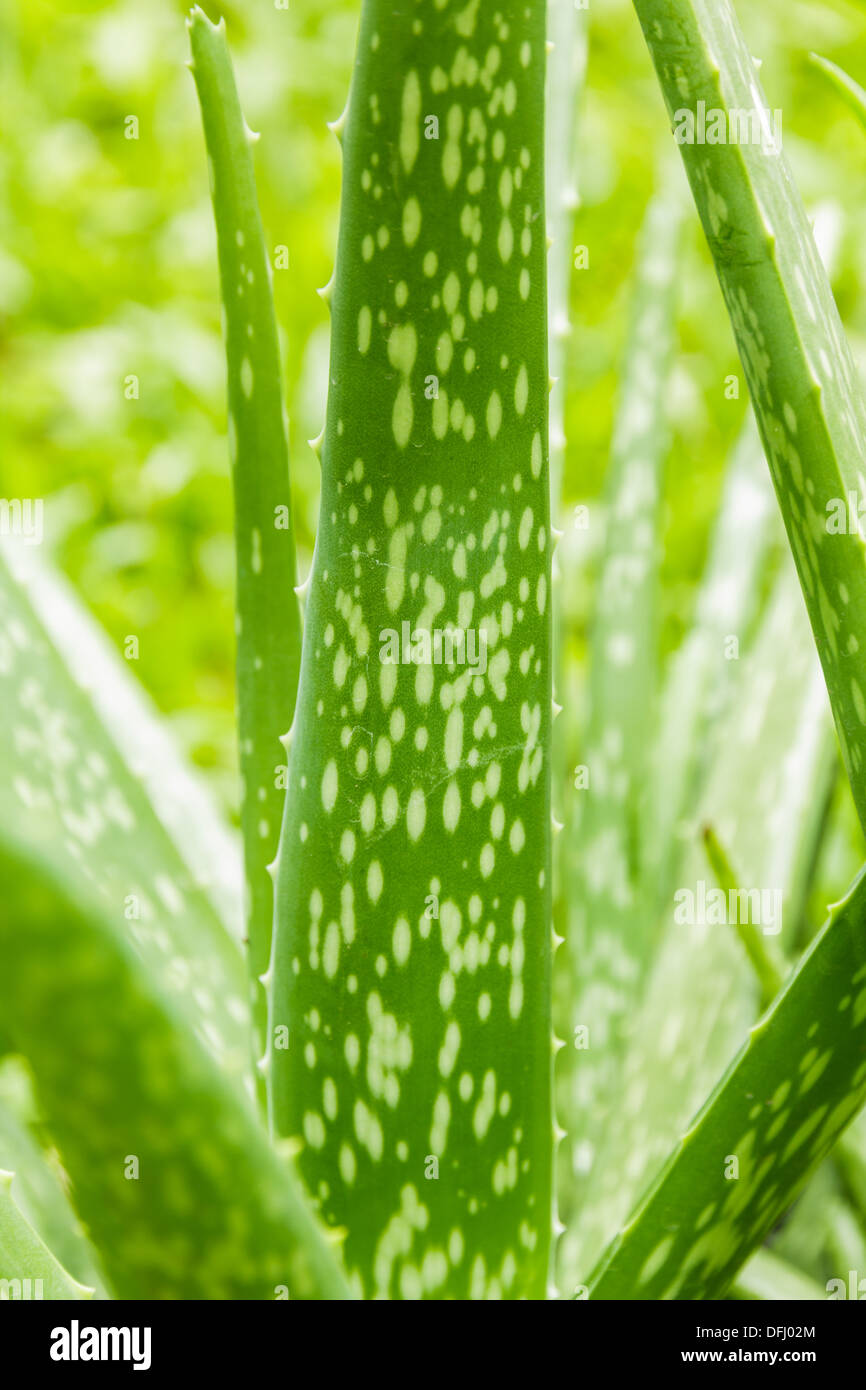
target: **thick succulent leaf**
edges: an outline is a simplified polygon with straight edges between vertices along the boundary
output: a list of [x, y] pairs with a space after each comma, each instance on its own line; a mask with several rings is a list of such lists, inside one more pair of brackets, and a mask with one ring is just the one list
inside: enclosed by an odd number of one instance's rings
[[607, 487], [607, 539], [600, 573], [590, 661], [589, 725], [561, 848], [561, 875], [567, 890], [566, 944], [557, 957], [555, 973], [556, 1027], [566, 1042], [557, 1063], [557, 1118], [568, 1134], [559, 1153], [559, 1199], [563, 1220], [570, 1214], [570, 1190], [587, 1146], [593, 1144], [607, 1118], [606, 1102], [620, 1057], [622, 1034], [648, 954], [651, 925], [636, 893], [639, 856], [638, 831], [654, 705], [657, 667], [657, 589], [663, 467], [668, 439], [664, 401], [673, 348], [674, 292], [677, 261], [677, 211], [668, 198], [659, 198], [649, 209], [645, 225]]
[[[698, 906], [700, 891], [717, 888], [700, 830], [712, 824], [745, 889], [766, 889], [767, 918], [778, 914], [775, 891], [781, 894], [781, 941], [788, 939], [799, 919], [805, 886], [803, 866], [811, 863], [816, 827], [815, 808], [832, 764], [832, 731], [825, 690], [792, 568], [786, 565], [750, 656], [742, 662], [737, 698], [715, 733], [715, 752], [686, 847], [672, 883], [661, 922], [662, 938], [641, 1005], [633, 1019], [621, 1090], [607, 1099], [607, 1137], [593, 1164], [580, 1213], [560, 1242], [561, 1282], [564, 1290], [585, 1283], [587, 1274], [734, 1055], [757, 1012], [759, 986], [734, 926], [703, 924]], [[676, 920], [687, 916], [689, 898], [678, 894], [692, 893], [694, 922]], [[778, 651], [785, 650], [785, 666], [779, 664]]]
[[[308, 596], [300, 688], [290, 747], [290, 783], [279, 853], [269, 1066], [276, 1129], [307, 1140], [300, 1164], [328, 1222], [347, 1228], [344, 1255], [356, 1287], [371, 1296], [508, 1297], [543, 1294], [547, 1281], [552, 1156], [550, 988], [550, 559], [543, 148], [544, 10], [510, 1], [496, 7], [444, 0], [433, 6], [366, 0], [344, 135], [344, 197], [333, 297], [333, 333], [320, 526]], [[466, 651], [443, 649], [444, 661], [395, 662], [404, 633], [467, 631]]]
[[92, 1291], [77, 1283], [63, 1268], [38, 1236], [18, 1208], [12, 1195], [12, 1173], [0, 1170], [0, 1301], [42, 1299], [46, 1300], [77, 1301], [92, 1297]]
[[[857, 515], [866, 468], [866, 408], [833, 298], [800, 197], [778, 143], [754, 65], [729, 0], [634, 0], [660, 81], [727, 305], [826, 678], [841, 748], [861, 821], [866, 826], [866, 667], [866, 566]], [[734, 120], [735, 138], [722, 143], [700, 142], [699, 102], [705, 112], [721, 112], [727, 135]], [[752, 114], [745, 136], [739, 113]]]
[[249, 1048], [244, 967], [238, 946], [228, 936], [103, 727], [99, 717], [0, 557], [0, 684], [4, 714], [0, 729], [0, 875], [4, 884], [0, 915], [0, 1015], [15, 1044], [32, 1065], [42, 1107], [72, 1184], [75, 1205], [100, 1249], [107, 1276], [121, 1297], [273, 1297], [276, 1284], [305, 1296], [338, 1296], [344, 1288], [334, 1262], [286, 1168], [271, 1151], [244, 1092]]
[[733, 641], [741, 654], [748, 650], [763, 591], [765, 573], [777, 533], [781, 534], [763, 453], [750, 411], [729, 464], [692, 625], [669, 665], [659, 705], [659, 718], [651, 739], [650, 788], [644, 804], [642, 874], [645, 892], [655, 897], [667, 895], [677, 859], [682, 850], [683, 823], [692, 813], [707, 766], [712, 742], [709, 731], [722, 716], [737, 685], [738, 662], [731, 659]]
[[285, 794], [284, 754], [280, 741], [291, 724], [297, 687], [301, 639], [300, 607], [295, 592], [296, 566], [289, 481], [288, 434], [272, 287], [272, 276], [258, 207], [251, 149], [252, 138], [243, 119], [222, 22], [216, 27], [197, 6], [188, 22], [192, 53], [192, 69], [201, 104], [217, 233], [228, 364], [228, 421], [235, 505], [238, 715], [243, 796], [241, 815], [246, 873], [246, 921], [254, 1019], [263, 1051], [268, 1005], [260, 979], [269, 965], [273, 917], [273, 884], [268, 869], [275, 856]]
[[67, 581], [35, 549], [7, 542], [0, 558], [34, 610], [41, 628], [65, 670], [63, 685], [71, 683], [82, 691], [104, 736], [96, 746], [97, 759], [103, 753], [119, 770], [122, 781], [139, 783], [151, 812], [163, 829], [162, 844], [170, 843], [172, 861], [181, 865], [180, 874], [200, 888], [203, 900], [202, 915], [209, 915], [218, 938], [222, 938], [217, 922], [240, 944], [243, 933], [241, 853], [237, 841], [215, 808], [210, 790], [183, 759], [160, 714], [104, 632], [85, 609]]
[[[179, 1000], [160, 985], [148, 963], [125, 936], [96, 888], [81, 883], [71, 898], [69, 878], [58, 876], [52, 861], [4, 841], [0, 853], [4, 883], [12, 886], [0, 911], [0, 1009], [34, 1068], [42, 1106], [72, 1182], [72, 1197], [98, 1248], [115, 1294], [128, 1298], [275, 1298], [285, 1289], [294, 1298], [333, 1298], [346, 1293], [338, 1268], [288, 1167], [271, 1149], [248, 1100], [196, 1038]], [[175, 956], [178, 974], [186, 963]]]
[[615, 1242], [590, 1282], [590, 1299], [711, 1299], [723, 1296], [740, 1265], [778, 1221], [811, 1172], [828, 1153], [866, 1098], [866, 876], [861, 875], [844, 900], [832, 909], [827, 923], [803, 958], [786, 988], [752, 1030], [741, 1052], [686, 1134], [639, 1211]]
[[248, 1019], [241, 952], [212, 909], [211, 899], [182, 856], [124, 757], [104, 724], [103, 713], [115, 689], [122, 708], [126, 691], [107, 660], [89, 674], [89, 683], [102, 678], [97, 705], [69, 659], [74, 643], [55, 645], [52, 634], [61, 619], [73, 637], [77, 631], [72, 600], [53, 612], [50, 594], [63, 591], [46, 587], [31, 564], [23, 565], [23, 548], [10, 540], [0, 554], [0, 685], [4, 714], [0, 729], [0, 758], [5, 774], [0, 783], [0, 843], [50, 861], [54, 874], [74, 899], [80, 890], [97, 894], [116, 931], [135, 944], [166, 989], [185, 1000], [202, 1038], [225, 1067], [239, 1077], [248, 1073]]
[[862, 125], [866, 128], [866, 90], [837, 64], [817, 54], [810, 55], [812, 63], [826, 77], [837, 92], [841, 95]]

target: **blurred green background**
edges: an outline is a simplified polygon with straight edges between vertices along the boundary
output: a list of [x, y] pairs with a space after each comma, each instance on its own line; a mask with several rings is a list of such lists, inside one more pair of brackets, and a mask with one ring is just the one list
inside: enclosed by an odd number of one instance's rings
[[[84, 4], [47, 0], [0, 0], [0, 496], [45, 497], [46, 545], [117, 644], [137, 634], [141, 653], [135, 669], [192, 757], [206, 771], [229, 815], [236, 811], [232, 594], [234, 565], [216, 253], [199, 116], [186, 58], [185, 4], [167, 0], [109, 0]], [[293, 484], [302, 571], [310, 562], [318, 499], [318, 464], [306, 441], [322, 428], [327, 383], [328, 318], [315, 289], [331, 277], [339, 209], [340, 153], [325, 124], [343, 110], [351, 71], [359, 0], [292, 0], [287, 11], [268, 0], [204, 6], [213, 20], [225, 14], [247, 120], [263, 136], [255, 156], [268, 245], [289, 247], [290, 267], [274, 274], [291, 422]], [[629, 0], [599, 0], [589, 8], [590, 70], [581, 110], [578, 211], [573, 242], [589, 247], [589, 267], [574, 274], [570, 351], [566, 496], [571, 503], [598, 496], [605, 472], [637, 233], [660, 157], [672, 144], [655, 77]], [[866, 140], [853, 117], [806, 61], [816, 49], [866, 82], [866, 10], [859, 4], [766, 0], [736, 7], [761, 69], [769, 106], [784, 112], [783, 144], [828, 253], [839, 306], [859, 360], [866, 349]], [[728, 452], [742, 422], [746, 396], [728, 322], [696, 217], [690, 208], [681, 261], [677, 363], [669, 399], [674, 435], [666, 482], [663, 647], [674, 647], [688, 619]], [[566, 597], [579, 634], [592, 595], [588, 585]], [[740, 400], [728, 399], [725, 382], [732, 373], [741, 377]], [[125, 399], [125, 378], [139, 377], [139, 399]], [[138, 119], [138, 139], [127, 139], [131, 116]]]

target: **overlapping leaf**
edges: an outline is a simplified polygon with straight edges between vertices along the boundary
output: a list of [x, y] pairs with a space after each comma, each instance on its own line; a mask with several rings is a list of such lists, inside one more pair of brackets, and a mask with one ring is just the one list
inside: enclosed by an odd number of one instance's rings
[[[4, 563], [0, 569], [0, 685], [4, 714], [0, 729], [0, 867], [5, 888], [0, 909], [0, 1014], [14, 1044], [31, 1062], [43, 1110], [72, 1183], [74, 1204], [99, 1247], [108, 1279], [121, 1297], [273, 1297], [279, 1285], [301, 1296], [341, 1296], [345, 1285], [287, 1167], [271, 1151], [246, 1096], [249, 1038], [243, 959], [157, 816], [31, 603]], [[110, 705], [112, 667], [101, 666], [101, 700]]]
[[784, 991], [750, 1032], [749, 1039], [704, 1109], [700, 1112], [639, 1211], [614, 1244], [590, 1282], [590, 1298], [677, 1299], [722, 1297], [745, 1256], [764, 1238], [817, 1165], [827, 1155], [866, 1097], [866, 880], [861, 876], [843, 901], [836, 906]]

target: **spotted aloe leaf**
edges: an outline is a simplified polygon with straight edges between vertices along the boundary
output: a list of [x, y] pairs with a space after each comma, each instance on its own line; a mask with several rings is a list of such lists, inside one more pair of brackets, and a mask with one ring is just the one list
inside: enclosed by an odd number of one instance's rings
[[831, 61], [817, 54], [809, 55], [813, 64], [826, 78], [847, 104], [862, 125], [866, 128], [866, 90], [843, 69]]
[[88, 1299], [93, 1291], [77, 1283], [63, 1268], [21, 1213], [12, 1195], [13, 1174], [0, 1169], [0, 1301], [30, 1299], [73, 1301]]
[[365, 0], [350, 100], [344, 122], [344, 197], [334, 286], [330, 390], [322, 453], [322, 512], [308, 596], [298, 703], [291, 735], [288, 794], [278, 860], [268, 1069], [276, 1131], [305, 1139], [301, 1168], [327, 1222], [345, 1228], [344, 1256], [355, 1288], [370, 1296], [539, 1296], [546, 1288], [552, 1163], [550, 986], [549, 629], [550, 561], [543, 139], [544, 7], [443, 0], [432, 6]]
[[[770, 112], [730, 0], [634, 0], [655, 65], [727, 305], [826, 678], [841, 748], [861, 821], [866, 826], [866, 667], [866, 568], [859, 524], [860, 495], [866, 470], [866, 407], [837, 311], [804, 208], [782, 150], [777, 115]], [[724, 132], [725, 143], [704, 142], [708, 121], [714, 122], [712, 139]]]
[[225, 932], [240, 945], [243, 933], [241, 858], [238, 845], [217, 811], [205, 785], [185, 762], [156, 708], [106, 635], [81, 604], [67, 581], [32, 548], [9, 545], [4, 553], [12, 581], [25, 591], [41, 628], [71, 680], [86, 696], [111, 748], [111, 758], [123, 765], [123, 778], [135, 779], [142, 787], [148, 805], [160, 826], [184, 877], [201, 889], [204, 913], [222, 951]]
[[[791, 567], [782, 573], [750, 656], [743, 661], [736, 699], [715, 731], [714, 755], [661, 919], [661, 939], [640, 1007], [634, 1018], [620, 1088], [608, 1101], [617, 1123], [610, 1125], [587, 1182], [580, 1219], [561, 1241], [562, 1287], [584, 1284], [590, 1269], [666, 1159], [709, 1092], [723, 1074], [758, 1011], [759, 984], [733, 925], [712, 925], [711, 916], [698, 908], [701, 893], [717, 887], [700, 830], [710, 823], [737, 869], [742, 888], [765, 890], [767, 928], [782, 941], [790, 940], [801, 912], [804, 888], [803, 865], [811, 862], [817, 830], [815, 808], [831, 762], [832, 731], [825, 688]], [[778, 651], [786, 653], [784, 669], [779, 667]]]
[[[4, 717], [0, 725], [0, 870], [4, 887], [0, 908], [0, 1014], [14, 1046], [31, 1064], [43, 1112], [70, 1178], [74, 1204], [100, 1250], [107, 1279], [120, 1297], [273, 1297], [278, 1285], [300, 1296], [341, 1296], [346, 1287], [287, 1166], [272, 1152], [247, 1095], [249, 1038], [244, 967], [238, 944], [228, 935], [112, 738], [33, 602], [0, 556], [0, 684]], [[99, 666], [100, 700], [111, 703], [112, 667]]]
[[789, 984], [750, 1033], [749, 1039], [710, 1099], [694, 1121], [639, 1211], [616, 1241], [590, 1282], [590, 1298], [722, 1298], [741, 1263], [777, 1222], [812, 1171], [829, 1152], [866, 1097], [866, 879], [861, 875], [843, 901], [832, 909], [828, 921], [803, 958]]
[[560, 1151], [559, 1199], [561, 1219], [570, 1220], [572, 1189], [607, 1117], [605, 1100], [621, 1057], [622, 1033], [650, 947], [650, 930], [637, 890], [639, 857], [638, 828], [655, 695], [657, 630], [656, 612], [663, 467], [667, 451], [666, 386], [673, 353], [674, 293], [677, 259], [677, 206], [666, 196], [651, 203], [643, 233], [634, 305], [608, 478], [606, 545], [599, 578], [590, 670], [590, 719], [563, 846], [562, 874], [567, 890], [567, 938], [556, 967], [557, 1028], [566, 1041], [557, 1066], [557, 1118], [568, 1134]]
[[215, 27], [197, 6], [188, 22], [192, 54], [191, 66], [201, 104], [217, 233], [228, 364], [228, 422], [235, 505], [238, 717], [243, 797], [241, 814], [246, 872], [246, 920], [254, 1018], [263, 1051], [268, 1005], [260, 980], [269, 963], [273, 914], [273, 884], [267, 868], [275, 857], [285, 791], [284, 756], [280, 741], [290, 726], [297, 689], [301, 636], [289, 478], [288, 434], [272, 287], [272, 273], [259, 212], [251, 150], [253, 139], [242, 114], [227, 44], [224, 21]]

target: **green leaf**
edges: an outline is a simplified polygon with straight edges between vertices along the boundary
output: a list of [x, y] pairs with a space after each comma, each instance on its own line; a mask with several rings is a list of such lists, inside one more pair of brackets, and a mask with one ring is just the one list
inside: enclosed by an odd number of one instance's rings
[[0, 1068], [0, 1168], [15, 1173], [11, 1194], [21, 1213], [63, 1266], [78, 1281], [88, 1286], [102, 1286], [103, 1278], [98, 1266], [98, 1257], [86, 1238], [64, 1188], [65, 1178], [55, 1152], [43, 1148], [43, 1132], [36, 1129], [32, 1113], [33, 1099], [28, 1076], [20, 1058], [7, 1058]]
[[658, 571], [663, 473], [668, 443], [665, 400], [674, 343], [674, 311], [679, 215], [670, 197], [659, 197], [649, 207], [643, 232], [630, 329], [607, 483], [607, 529], [590, 653], [589, 724], [571, 798], [572, 811], [561, 846], [561, 870], [567, 893], [566, 943], [556, 960], [556, 1026], [566, 1042], [557, 1067], [557, 1118], [567, 1133], [558, 1158], [560, 1218], [571, 1219], [574, 1179], [587, 1145], [596, 1143], [607, 1116], [604, 1098], [610, 1092], [621, 1057], [622, 1037], [649, 953], [651, 926], [636, 894], [641, 852], [639, 829], [656, 692]]
[[291, 511], [287, 425], [272, 287], [272, 273], [259, 212], [251, 151], [252, 137], [243, 119], [225, 36], [225, 21], [214, 27], [198, 6], [188, 22], [192, 53], [192, 67], [202, 111], [217, 232], [228, 365], [228, 422], [234, 492], [237, 583], [237, 670], [240, 748], [243, 795], [241, 815], [246, 872], [248, 953], [254, 1014], [260, 1054], [264, 1047], [268, 1003], [260, 978], [269, 966], [273, 916], [273, 885], [268, 869], [276, 854], [285, 792], [284, 751], [280, 742], [292, 722], [300, 662], [301, 618], [295, 591], [296, 563]]
[[0, 1170], [0, 1301], [42, 1299], [46, 1300], [77, 1301], [90, 1298], [93, 1291], [77, 1283], [61, 1266], [20, 1212], [12, 1196], [12, 1181], [14, 1174]]
[[[370, 1296], [511, 1297], [544, 1295], [548, 1260], [552, 1163], [550, 985], [550, 558], [543, 147], [544, 7], [445, 0], [422, 9], [372, 0], [363, 9], [358, 55], [344, 130], [344, 197], [334, 286], [330, 390], [322, 456], [321, 518], [309, 591], [298, 703], [291, 738], [289, 791], [279, 853], [269, 1066], [275, 1129], [306, 1140], [300, 1167], [327, 1221], [347, 1228], [344, 1254], [355, 1288]], [[435, 631], [464, 630], [469, 640], [430, 662], [423, 641]], [[420, 632], [419, 665], [402, 660], [403, 632]]]
[[660, 700], [657, 723], [650, 741], [650, 787], [645, 799], [643, 833], [643, 892], [662, 899], [669, 893], [672, 874], [682, 847], [682, 824], [692, 812], [711, 759], [712, 727], [724, 715], [737, 686], [738, 662], [729, 658], [734, 638], [739, 652], [747, 651], [759, 613], [765, 578], [778, 524], [763, 453], [750, 411], [731, 456], [691, 628], [668, 665]]
[[[866, 407], [839, 317], [801, 199], [779, 145], [753, 63], [729, 0], [634, 0], [657, 71], [727, 305], [826, 678], [841, 748], [861, 822], [866, 826], [866, 668], [866, 570], [855, 505], [852, 525], [850, 498], [859, 499], [866, 468]], [[752, 113], [745, 140], [738, 122], [737, 137], [724, 143], [700, 143], [699, 111], [719, 112], [729, 133], [733, 113]]]
[[[621, 1087], [606, 1100], [607, 1129], [603, 1146], [586, 1160], [585, 1192], [579, 1221], [570, 1226], [560, 1245], [563, 1289], [585, 1283], [590, 1270], [729, 1063], [757, 1012], [758, 984], [733, 924], [713, 925], [698, 908], [700, 893], [716, 887], [700, 830], [711, 823], [738, 868], [742, 887], [781, 893], [781, 943], [789, 942], [798, 925], [805, 888], [803, 866], [811, 863], [816, 827], [815, 807], [832, 765], [832, 734], [825, 688], [791, 566], [780, 577], [753, 649], [740, 668], [737, 696], [715, 734], [710, 768], [660, 921], [661, 938], [641, 1004], [633, 1018]], [[778, 899], [767, 897], [768, 917], [776, 915]]]
[[92, 704], [0, 555], [0, 760], [7, 774], [0, 782], [0, 875], [5, 886], [0, 907], [0, 1017], [36, 1076], [40, 1102], [72, 1183], [73, 1201], [100, 1251], [107, 1277], [121, 1297], [274, 1297], [275, 1286], [286, 1286], [294, 1296], [340, 1297], [346, 1289], [289, 1171], [270, 1149], [247, 1096], [249, 1041], [243, 960], [128, 768]]
[[866, 128], [866, 90], [835, 63], [813, 52], [809, 58], [814, 67], [826, 77], [837, 92], [841, 95], [862, 125]]
[[747, 1043], [684, 1137], [637, 1214], [615, 1242], [590, 1282], [591, 1299], [711, 1299], [723, 1296], [740, 1265], [777, 1222], [815, 1167], [829, 1152], [866, 1097], [866, 878], [862, 874], [843, 901], [831, 909], [830, 917], [782, 993], [750, 1033]]
[[767, 1250], [758, 1250], [736, 1277], [731, 1291], [732, 1297], [739, 1300], [760, 1301], [820, 1301], [827, 1297], [821, 1286], [793, 1266], [780, 1259]]
[[[121, 765], [123, 782], [136, 782], [142, 790], [142, 799], [161, 828], [161, 849], [180, 865], [178, 872], [202, 891], [201, 917], [209, 919], [219, 955], [225, 951], [225, 932], [240, 945], [243, 936], [242, 869], [239, 845], [215, 809], [210, 790], [181, 756], [158, 710], [100, 627], [89, 614], [64, 578], [32, 548], [8, 543], [0, 559], [34, 611], [40, 627], [65, 670], [64, 687], [71, 681], [86, 698], [101, 734], [96, 747], [97, 760], [107, 743], [110, 760]], [[234, 971], [238, 951], [228, 948]]]

